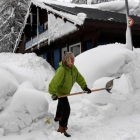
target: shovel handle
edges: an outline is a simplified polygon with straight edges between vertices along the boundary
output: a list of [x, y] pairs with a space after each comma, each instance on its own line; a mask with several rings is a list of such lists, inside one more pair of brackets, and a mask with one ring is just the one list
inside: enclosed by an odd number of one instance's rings
[[[87, 91], [82, 92], [74, 93], [67, 95], [58, 96], [58, 98], [63, 98], [64, 97], [76, 95], [81, 94], [87, 93]], [[93, 92], [102, 90], [106, 90], [106, 88], [99, 88], [101, 89], [96, 89], [90, 91]]]
[[[112, 89], [113, 85], [113, 81], [114, 79], [113, 79], [109, 81], [106, 83], [106, 88], [103, 88], [91, 90], [91, 92], [99, 91], [104, 90], [105, 90], [110, 93], [111, 93], [110, 90]], [[64, 97], [76, 95], [81, 94], [87, 93], [87, 91], [82, 92], [74, 93], [67, 95], [58, 96], [58, 98], [63, 98]], [[120, 78], [118, 77], [116, 78], [114, 78], [116, 79]]]
[[90, 90], [93, 92], [102, 90], [106, 90], [106, 88], [102, 88], [98, 89]]

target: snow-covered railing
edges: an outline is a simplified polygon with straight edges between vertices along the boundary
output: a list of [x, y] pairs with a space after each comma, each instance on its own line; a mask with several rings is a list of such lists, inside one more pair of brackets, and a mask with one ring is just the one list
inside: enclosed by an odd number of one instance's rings
[[35, 36], [32, 40], [32, 44], [38, 43], [37, 42], [37, 36]]
[[48, 30], [46, 30], [46, 31], [40, 34], [39, 37], [39, 43], [47, 39], [48, 37]]
[[34, 39], [33, 37], [31, 41], [30, 39], [27, 43], [26, 41], [25, 48], [26, 49], [30, 48], [44, 40], [48, 38], [48, 30], [47, 30], [45, 31], [40, 34], [39, 33], [39, 38], [37, 41], [37, 36], [35, 36]]
[[25, 47], [26, 49], [32, 46], [32, 40], [31, 40], [27, 42], [26, 41]]

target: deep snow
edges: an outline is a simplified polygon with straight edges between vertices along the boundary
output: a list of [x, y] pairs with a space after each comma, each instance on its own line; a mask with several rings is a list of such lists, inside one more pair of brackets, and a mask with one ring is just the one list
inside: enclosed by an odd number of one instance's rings
[[[140, 103], [140, 98], [139, 94], [140, 90], [140, 56], [140, 49], [134, 49], [134, 51], [129, 50], [126, 45], [117, 43], [113, 44], [103, 45], [85, 52], [76, 57], [75, 64], [86, 80], [90, 88], [95, 89], [104, 87], [108, 81], [116, 77], [121, 77], [114, 80], [114, 85], [112, 90], [112, 94], [108, 93], [106, 90], [95, 92], [91, 94], [85, 94], [68, 97], [71, 105], [71, 115], [69, 120], [68, 131], [72, 136], [70, 139], [81, 140], [87, 139], [89, 140], [93, 139], [98, 140], [108, 140], [112, 139], [117, 140], [125, 140], [129, 139], [138, 140], [140, 135], [140, 128], [139, 123], [140, 111], [139, 107]], [[53, 68], [42, 58], [37, 56], [33, 53], [29, 54], [22, 54], [0, 53], [0, 71], [1, 69], [0, 81], [3, 85], [0, 90], [0, 101], [1, 105], [0, 120], [0, 139], [3, 140], [15, 139], [26, 140], [36, 140], [40, 139], [42, 140], [49, 139], [47, 140], [56, 139], [65, 139], [67, 138], [57, 132], [58, 124], [53, 121], [56, 109], [57, 101], [52, 101], [48, 92], [47, 91], [49, 83], [55, 73]], [[76, 83], [71, 92], [72, 93], [82, 91]]]
[[[111, 89], [112, 95], [105, 90], [100, 91], [89, 94], [85, 94], [69, 97], [71, 108], [71, 113], [68, 128], [68, 132], [73, 136], [69, 139], [76, 140], [94, 140], [139, 140], [140, 138], [140, 95], [140, 49], [135, 49], [131, 52], [131, 46], [128, 41], [130, 38], [129, 34], [127, 33], [126, 45], [118, 43], [100, 46], [87, 51], [76, 57], [75, 64], [80, 72], [85, 78], [90, 89], [103, 88], [109, 80], [119, 77], [119, 79], [115, 79], [113, 83], [114, 85], [112, 91]], [[53, 140], [51, 139], [63, 140], [68, 139], [61, 134], [57, 132], [58, 126], [59, 124], [53, 121], [56, 109], [57, 101], [52, 101], [48, 91], [48, 85], [55, 73], [54, 69], [42, 58], [37, 56], [33, 53], [29, 54], [23, 54], [1, 53], [0, 56], [0, 129], [0, 140]], [[72, 93], [82, 91], [76, 83], [71, 92]]]

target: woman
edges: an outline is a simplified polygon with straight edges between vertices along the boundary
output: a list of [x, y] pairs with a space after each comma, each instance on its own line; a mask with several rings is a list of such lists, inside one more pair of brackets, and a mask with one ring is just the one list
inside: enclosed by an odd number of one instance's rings
[[73, 85], [76, 82], [80, 85], [83, 90], [87, 91], [87, 93], [91, 93], [91, 90], [88, 88], [86, 83], [83, 77], [79, 72], [75, 66], [74, 63], [74, 57], [73, 53], [69, 52], [66, 52], [63, 57], [62, 62], [59, 63], [59, 67], [60, 66], [57, 70], [55, 75], [49, 85], [49, 92], [52, 96], [53, 101], [54, 100], [56, 100], [58, 99], [58, 101], [57, 109], [55, 119], [53, 120], [58, 121], [59, 121], [59, 125], [58, 132], [64, 133], [65, 136], [70, 137], [70, 135], [65, 131], [69, 128], [67, 128], [69, 116], [70, 114], [70, 107], [69, 102], [67, 97], [59, 98], [59, 100], [58, 97], [58, 96], [67, 95], [69, 95]]

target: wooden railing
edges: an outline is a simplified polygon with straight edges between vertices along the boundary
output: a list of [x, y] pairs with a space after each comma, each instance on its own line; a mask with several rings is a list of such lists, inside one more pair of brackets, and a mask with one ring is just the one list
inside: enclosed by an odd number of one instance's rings
[[48, 37], [48, 30], [45, 31], [40, 34], [39, 35], [37, 40], [37, 36], [34, 37], [30, 40], [25, 43], [25, 49], [28, 49], [34, 46], [47, 39]]

